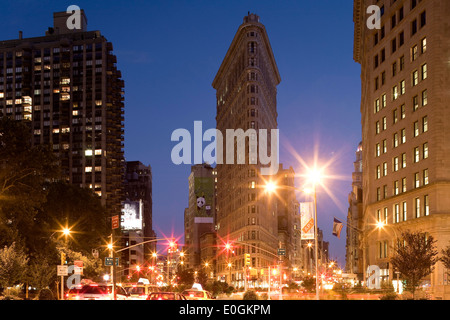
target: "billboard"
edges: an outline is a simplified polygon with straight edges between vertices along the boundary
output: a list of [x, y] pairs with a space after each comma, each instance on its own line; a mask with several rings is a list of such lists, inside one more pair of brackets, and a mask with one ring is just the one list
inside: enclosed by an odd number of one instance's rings
[[313, 202], [306, 202], [304, 203], [300, 203], [300, 210], [301, 236], [301, 240], [309, 240], [314, 239], [314, 221]]
[[195, 177], [194, 180], [194, 191], [196, 199], [196, 203], [195, 216], [198, 217], [213, 217], [213, 206], [214, 184], [214, 178], [210, 177]]
[[138, 201], [125, 201], [123, 205], [122, 212], [122, 221], [121, 223], [123, 230], [142, 230], [143, 222], [143, 204], [142, 200]]

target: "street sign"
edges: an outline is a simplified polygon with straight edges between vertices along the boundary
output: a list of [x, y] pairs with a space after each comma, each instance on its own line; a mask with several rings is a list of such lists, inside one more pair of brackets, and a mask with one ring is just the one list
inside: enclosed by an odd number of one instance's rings
[[286, 249], [284, 248], [278, 248], [278, 255], [281, 256], [285, 256], [286, 254]]
[[[105, 257], [105, 266], [113, 266], [113, 258], [111, 257]], [[116, 266], [119, 266], [119, 258], [116, 258]]]
[[83, 275], [83, 267], [74, 266], [74, 274], [77, 275]]
[[68, 276], [68, 266], [66, 265], [58, 265], [57, 268], [57, 276]]
[[76, 267], [83, 268], [83, 261], [81, 260], [76, 260], [75, 259], [74, 264]]
[[116, 229], [119, 228], [119, 216], [117, 215], [115, 216], [113, 216], [112, 219], [112, 229]]

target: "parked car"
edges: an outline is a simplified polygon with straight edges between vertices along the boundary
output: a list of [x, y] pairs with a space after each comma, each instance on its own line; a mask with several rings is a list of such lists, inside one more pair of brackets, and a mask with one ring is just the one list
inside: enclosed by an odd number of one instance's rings
[[[78, 294], [79, 300], [113, 300], [114, 298], [113, 292], [113, 288], [112, 284], [102, 284], [92, 283], [88, 285], [84, 285]], [[116, 286], [116, 300], [128, 300], [129, 296], [125, 289], [120, 286]]]
[[182, 292], [182, 293], [186, 298], [188, 300], [212, 300], [213, 298], [210, 292], [203, 290], [194, 289], [190, 289]]
[[176, 292], [153, 292], [149, 294], [147, 300], [187, 300], [186, 298], [183, 294]]

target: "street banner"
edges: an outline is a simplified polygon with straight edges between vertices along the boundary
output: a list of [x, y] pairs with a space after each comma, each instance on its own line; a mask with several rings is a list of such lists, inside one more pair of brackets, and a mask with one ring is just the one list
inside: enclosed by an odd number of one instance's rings
[[303, 203], [300, 203], [300, 210], [301, 236], [301, 240], [309, 240], [314, 239], [314, 223], [313, 206], [313, 202], [307, 202]]
[[343, 223], [337, 219], [335, 218], [334, 217], [333, 230], [332, 234], [340, 239], [340, 234], [343, 227]]

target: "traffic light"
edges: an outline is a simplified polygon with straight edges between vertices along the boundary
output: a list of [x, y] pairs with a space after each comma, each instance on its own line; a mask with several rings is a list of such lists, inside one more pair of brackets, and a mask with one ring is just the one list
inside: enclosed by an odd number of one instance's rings
[[250, 266], [251, 265], [250, 254], [245, 254], [245, 264], [246, 266]]

